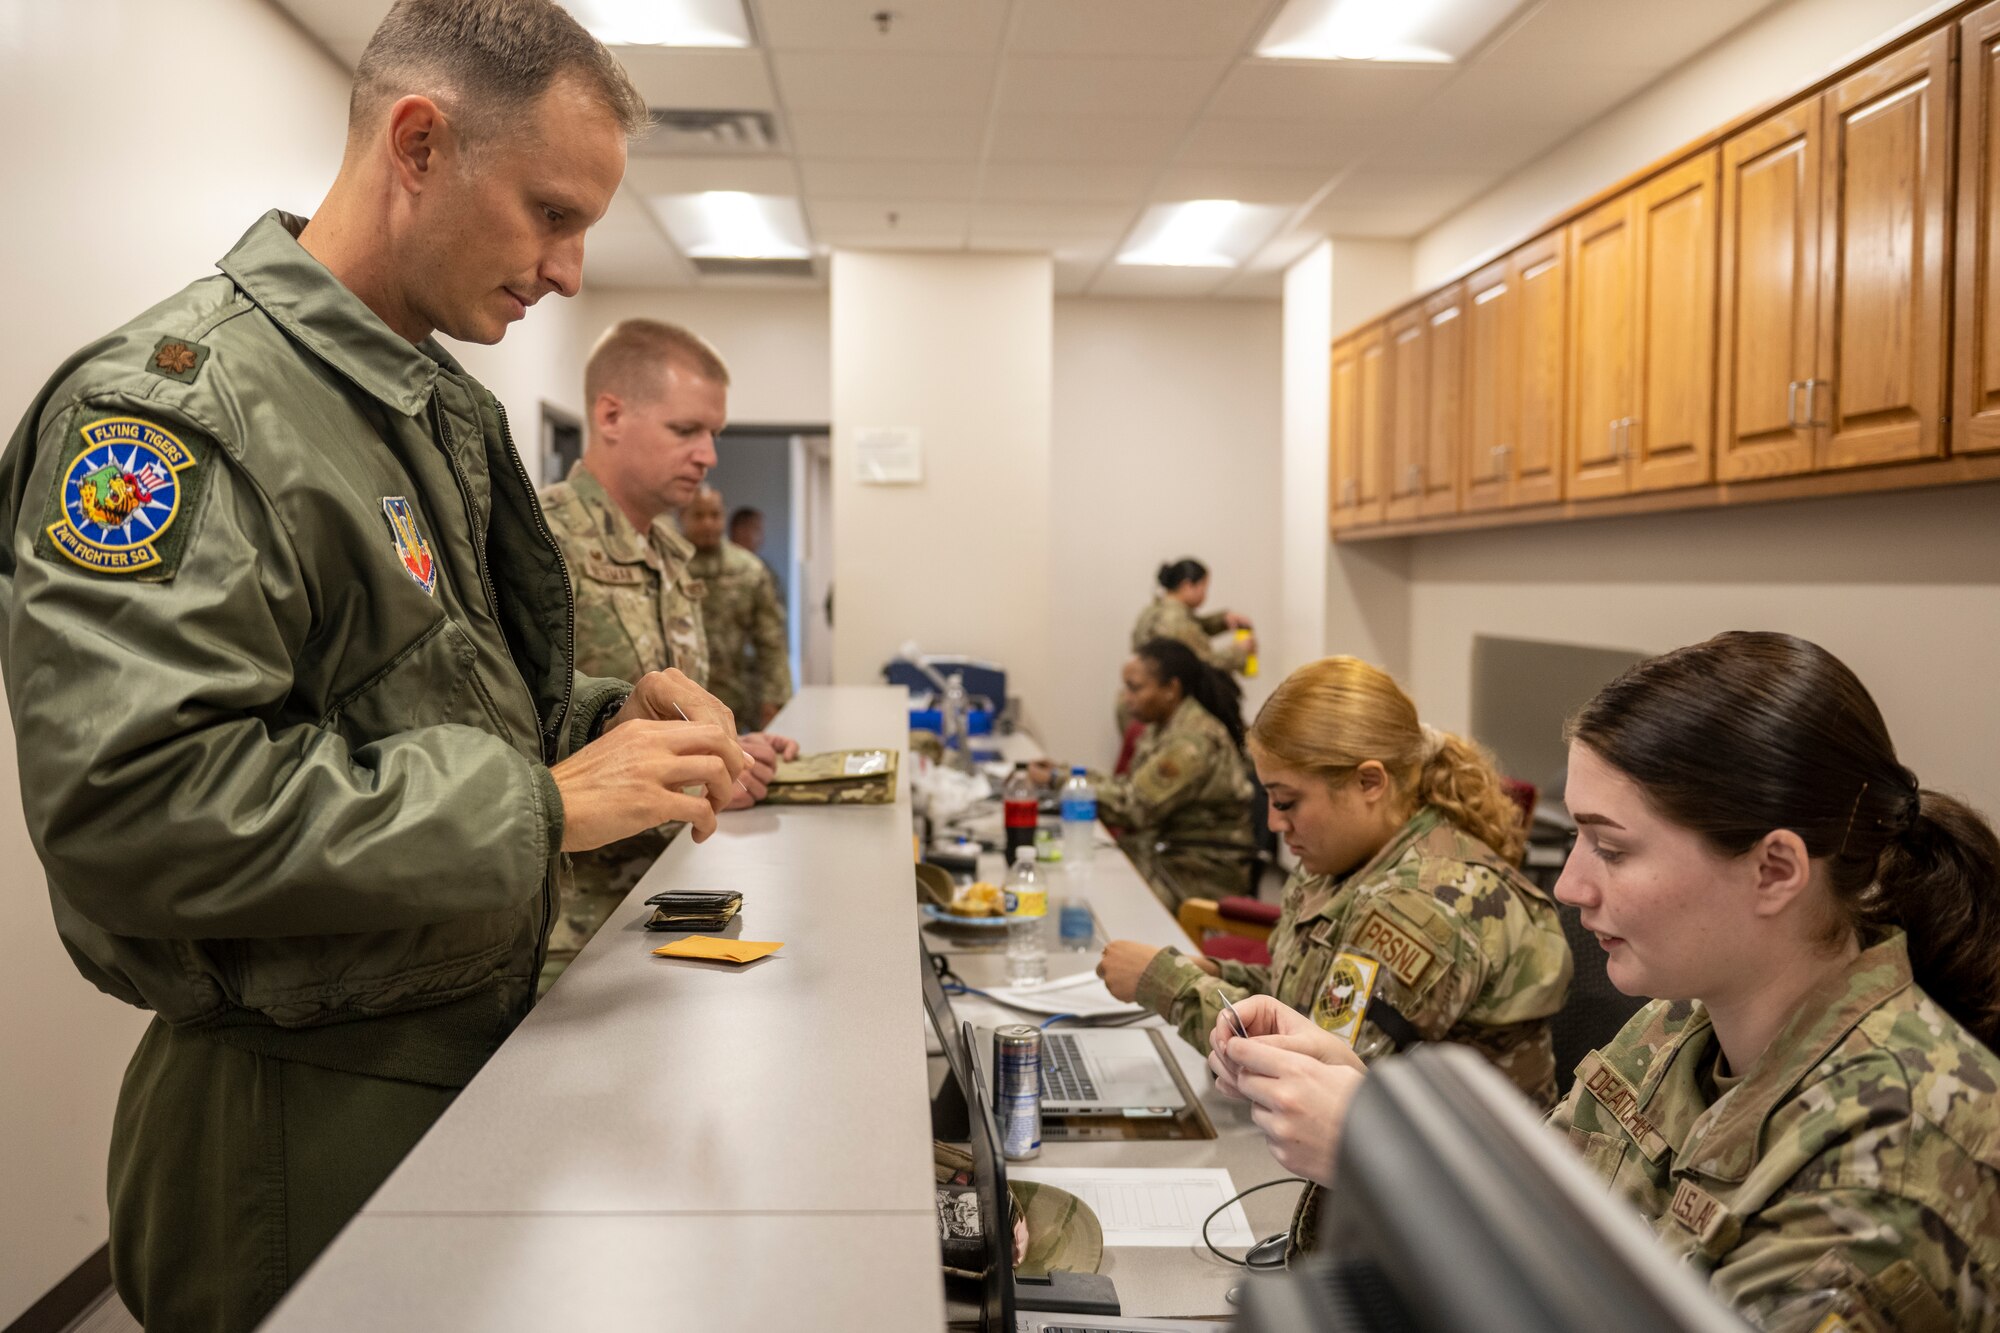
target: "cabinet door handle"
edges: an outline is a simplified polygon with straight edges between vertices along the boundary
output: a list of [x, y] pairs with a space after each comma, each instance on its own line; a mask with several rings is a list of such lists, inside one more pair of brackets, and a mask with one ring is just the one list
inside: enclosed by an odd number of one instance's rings
[[1805, 405], [1806, 417], [1805, 426], [1817, 428], [1824, 424], [1821, 420], [1818, 410], [1818, 391], [1823, 384], [1831, 390], [1831, 381], [1809, 378], [1804, 383], [1806, 394]]
[[1620, 432], [1623, 424], [1623, 419], [1614, 419], [1609, 426], [1609, 446], [1611, 457], [1615, 461], [1623, 458]]
[[1625, 430], [1623, 438], [1623, 457], [1629, 461], [1632, 454], [1632, 437], [1635, 430], [1640, 425], [1640, 419], [1636, 417], [1629, 417], [1624, 419]]
[[1789, 429], [1798, 429], [1800, 424], [1797, 418], [1797, 399], [1799, 390], [1803, 382], [1795, 379], [1788, 384], [1787, 405], [1787, 424]]

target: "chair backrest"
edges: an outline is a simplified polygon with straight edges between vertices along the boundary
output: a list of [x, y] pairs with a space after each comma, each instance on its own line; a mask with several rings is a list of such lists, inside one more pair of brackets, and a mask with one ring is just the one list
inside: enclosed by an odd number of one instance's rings
[[1567, 1095], [1577, 1065], [1593, 1051], [1607, 1044], [1633, 1014], [1647, 1003], [1645, 998], [1622, 995], [1609, 980], [1602, 948], [1581, 923], [1579, 909], [1558, 902], [1559, 915], [1574, 959], [1574, 975], [1565, 1005], [1550, 1019], [1559, 1094]]

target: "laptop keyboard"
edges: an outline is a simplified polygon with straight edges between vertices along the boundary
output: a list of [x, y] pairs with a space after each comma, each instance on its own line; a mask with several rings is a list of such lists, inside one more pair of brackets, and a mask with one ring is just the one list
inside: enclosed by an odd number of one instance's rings
[[1085, 1067], [1085, 1063], [1074, 1036], [1069, 1034], [1051, 1033], [1044, 1037], [1043, 1100], [1075, 1102], [1095, 1102], [1099, 1092]]

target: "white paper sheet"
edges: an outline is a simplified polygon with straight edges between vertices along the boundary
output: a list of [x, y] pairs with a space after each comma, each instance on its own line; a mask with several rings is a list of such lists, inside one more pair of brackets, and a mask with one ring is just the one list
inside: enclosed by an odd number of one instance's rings
[[988, 993], [1024, 1011], [1050, 1015], [1065, 1014], [1090, 1018], [1141, 1013], [1143, 1008], [1117, 1000], [1092, 970], [1038, 984], [987, 988]]
[[[1008, 1178], [1049, 1184], [1072, 1193], [1088, 1205], [1098, 1217], [1107, 1247], [1202, 1247], [1201, 1226], [1208, 1215], [1238, 1192], [1226, 1168], [1061, 1168], [1008, 1165]], [[1209, 1227], [1209, 1240], [1219, 1247], [1247, 1247], [1255, 1242], [1240, 1201], [1223, 1210]]]

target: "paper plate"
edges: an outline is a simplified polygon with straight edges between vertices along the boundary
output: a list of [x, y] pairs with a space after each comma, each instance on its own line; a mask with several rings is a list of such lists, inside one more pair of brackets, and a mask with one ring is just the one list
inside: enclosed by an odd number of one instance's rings
[[927, 918], [942, 925], [979, 931], [1004, 930], [1008, 922], [1004, 916], [981, 917], [959, 916], [944, 910], [932, 903], [926, 902], [919, 905]]

